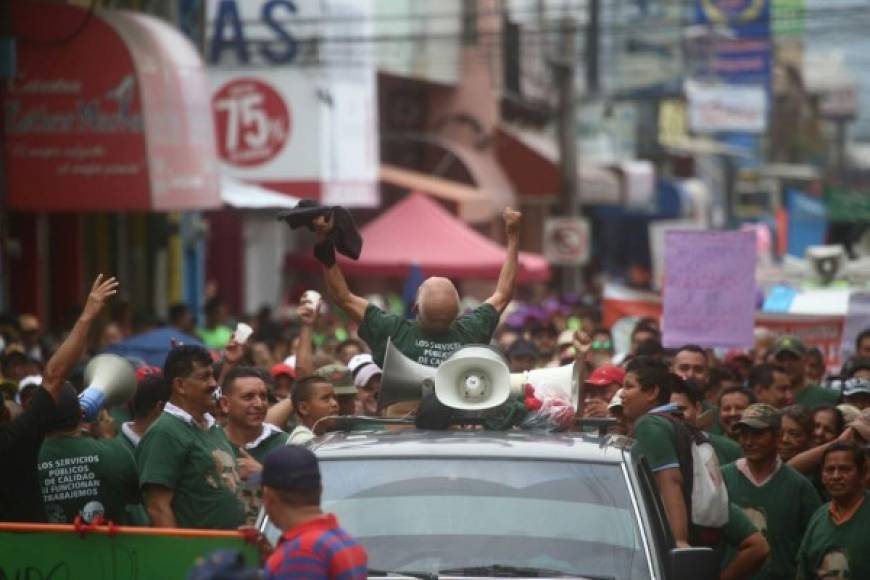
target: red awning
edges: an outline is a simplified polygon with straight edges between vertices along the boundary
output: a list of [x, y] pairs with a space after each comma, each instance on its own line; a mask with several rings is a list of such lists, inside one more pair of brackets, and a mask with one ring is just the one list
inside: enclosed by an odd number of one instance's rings
[[96, 10], [92, 13], [79, 7], [55, 3], [22, 1], [11, 3], [13, 33], [20, 41], [16, 76], [4, 92], [4, 148], [10, 208], [42, 211], [163, 211], [220, 207], [221, 200], [208, 86], [203, 63], [192, 44], [169, 24], [150, 16], [122, 10]]
[[[437, 203], [422, 193], [413, 193], [361, 229], [363, 248], [359, 261], [354, 261], [339, 255], [339, 262], [345, 274], [359, 276], [384, 276], [405, 277], [413, 264], [419, 265], [425, 276], [443, 276], [464, 279], [497, 279], [506, 256], [506, 249], [467, 226]], [[541, 255], [521, 253], [518, 274], [518, 282], [548, 281], [550, 275], [550, 265]]]

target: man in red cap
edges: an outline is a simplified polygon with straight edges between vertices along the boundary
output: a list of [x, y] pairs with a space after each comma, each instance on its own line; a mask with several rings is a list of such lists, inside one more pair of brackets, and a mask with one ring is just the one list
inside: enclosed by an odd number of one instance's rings
[[608, 417], [608, 406], [613, 397], [622, 386], [625, 376], [625, 372], [622, 368], [612, 365], [603, 365], [596, 369], [585, 382], [584, 391], [584, 399], [582, 409], [584, 417]]
[[271, 375], [275, 381], [273, 393], [275, 399], [279, 402], [289, 398], [292, 391], [293, 383], [295, 379], [295, 369], [291, 366], [285, 363], [279, 363], [272, 366], [270, 370]]

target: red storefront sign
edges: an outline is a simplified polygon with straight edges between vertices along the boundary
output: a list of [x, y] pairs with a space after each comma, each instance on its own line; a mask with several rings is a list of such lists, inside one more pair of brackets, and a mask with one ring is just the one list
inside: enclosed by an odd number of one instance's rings
[[12, 8], [14, 34], [19, 40], [18, 73], [4, 92], [4, 147], [10, 207], [29, 210], [116, 211], [210, 208], [220, 206], [217, 167], [205, 72], [195, 49], [172, 27], [149, 16], [123, 11], [98, 10], [92, 14], [75, 6], [34, 2], [14, 2]]
[[218, 149], [222, 160], [230, 164], [243, 167], [260, 165], [273, 159], [282, 149], [288, 140], [291, 128], [290, 115], [281, 95], [269, 85], [256, 79], [236, 79], [222, 86], [213, 97], [213, 108], [218, 138]]

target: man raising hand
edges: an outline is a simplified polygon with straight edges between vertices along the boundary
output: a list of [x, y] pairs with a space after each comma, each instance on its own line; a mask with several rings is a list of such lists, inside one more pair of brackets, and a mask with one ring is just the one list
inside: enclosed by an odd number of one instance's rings
[[[459, 317], [460, 299], [457, 289], [449, 279], [441, 277], [428, 277], [418, 289], [415, 305], [416, 320], [412, 321], [387, 313], [350, 291], [337, 263], [323, 264], [327, 287], [335, 303], [360, 325], [358, 334], [370, 346], [375, 364], [382, 368], [388, 339], [406, 356], [421, 364], [436, 367], [454, 351], [466, 344], [485, 344], [490, 342], [500, 316], [512, 298], [515, 287], [519, 247], [519, 229], [522, 216], [520, 212], [507, 207], [503, 214], [507, 239], [507, 255], [494, 292], [482, 305], [467, 315]], [[315, 230], [322, 244], [326, 242], [334, 226], [331, 218], [319, 217], [314, 220]]]

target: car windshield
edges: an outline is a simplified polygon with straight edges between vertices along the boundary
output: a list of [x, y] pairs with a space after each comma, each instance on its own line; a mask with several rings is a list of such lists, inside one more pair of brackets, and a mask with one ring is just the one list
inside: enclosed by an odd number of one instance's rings
[[363, 543], [369, 552], [369, 567], [376, 570], [434, 572], [495, 565], [557, 571], [569, 575], [647, 580], [649, 573], [625, 478], [619, 466], [561, 461], [454, 459], [405, 459], [321, 460], [324, 488], [323, 508], [337, 515], [342, 526]]

